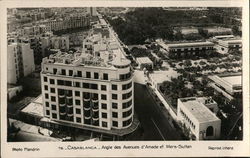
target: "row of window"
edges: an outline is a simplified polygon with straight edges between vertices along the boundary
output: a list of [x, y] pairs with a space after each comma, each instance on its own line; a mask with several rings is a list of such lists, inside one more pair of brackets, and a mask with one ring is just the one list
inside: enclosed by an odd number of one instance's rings
[[184, 48], [172, 49], [170, 50], [181, 51], [186, 51], [191, 50], [189, 51], [197, 50], [201, 50], [212, 49], [215, 47], [201, 47], [197, 48]]
[[[80, 87], [89, 89], [93, 89], [98, 90], [98, 84], [90, 83], [82, 83], [82, 87], [80, 82], [76, 82], [61, 80], [57, 80], [57, 85], [68, 86], [72, 87], [72, 86], [76, 87]], [[122, 90], [126, 90], [132, 87], [132, 82], [130, 82], [130, 83], [122, 85]], [[116, 84], [112, 84], [111, 87], [112, 90], [118, 90], [118, 86]], [[106, 91], [107, 89], [106, 85], [101, 85], [101, 90]], [[55, 84], [55, 80], [54, 79], [50, 79], [50, 84]], [[44, 88], [46, 90], [48, 90], [48, 86], [46, 84]], [[47, 77], [44, 77], [44, 82], [47, 82]], [[52, 94], [54, 92], [53, 90]]]
[[187, 121], [191, 126], [194, 130], [195, 129], [195, 125], [194, 124], [185, 113], [181, 110], [180, 111], [182, 115]]
[[[129, 125], [130, 123], [131, 125], [132, 119], [131, 117], [129, 120], [123, 121], [123, 127], [125, 127]], [[112, 126], [114, 127], [118, 127], [118, 122], [116, 121], [112, 121]], [[82, 123], [82, 119], [79, 117], [75, 117], [77, 123]], [[102, 127], [107, 127], [107, 122], [103, 121], [102, 122]], [[57, 119], [57, 115], [56, 113], [52, 113], [52, 118]], [[49, 116], [50, 114], [50, 110], [46, 110], [46, 115]], [[65, 119], [64, 117], [63, 121], [64, 120], [73, 121], [73, 117], [72, 116], [70, 120], [69, 119]], [[113, 117], [117, 117], [117, 113], [113, 113], [115, 112], [112, 113]], [[102, 114], [103, 118], [108, 117], [104, 114]], [[99, 125], [99, 120], [98, 123], [97, 125]]]
[[[90, 71], [89, 73], [88, 70], [85, 75], [86, 78], [101, 79], [98, 77], [100, 77], [99, 73], [95, 72], [93, 73], [93, 77]], [[74, 71], [72, 70], [68, 70], [68, 72], [67, 74], [65, 69], [61, 69], [60, 74], [61, 75], [73, 76], [74, 75]], [[83, 77], [82, 71], [76, 71], [75, 77]], [[107, 73], [103, 73], [103, 77], [102, 75], [103, 80], [108, 80], [109, 78], [108, 74]], [[57, 68], [53, 68], [53, 74], [57, 74], [59, 70]]]

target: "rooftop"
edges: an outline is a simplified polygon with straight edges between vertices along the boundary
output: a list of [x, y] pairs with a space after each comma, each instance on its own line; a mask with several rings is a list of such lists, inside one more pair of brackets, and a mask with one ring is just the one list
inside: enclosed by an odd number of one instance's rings
[[210, 76], [208, 77], [215, 82], [220, 81], [218, 82], [222, 82], [230, 86], [242, 85], [242, 76], [238, 74], [234, 75], [235, 74], [231, 75], [232, 74], [228, 75], [220, 76], [216, 75]]
[[181, 47], [192, 46], [190, 47], [195, 46], [202, 46], [206, 45], [213, 46], [214, 44], [214, 43], [207, 41], [203, 42], [198, 42], [184, 43], [169, 44], [167, 44], [168, 48], [172, 48], [172, 47], [176, 48]]
[[201, 123], [206, 122], [216, 121], [219, 120], [214, 113], [209, 110], [199, 99], [195, 97], [192, 97], [188, 98], [181, 98], [180, 100], [183, 104], [194, 117], [195, 118]]
[[43, 116], [43, 112], [42, 99], [42, 95], [41, 95], [38, 97], [29, 104], [23, 109], [22, 108], [21, 112], [28, 113], [31, 115], [39, 116], [41, 117]]
[[231, 85], [241, 85], [242, 83], [241, 84], [242, 78], [242, 77], [240, 74], [239, 76], [235, 76], [221, 77], [224, 81]]
[[137, 60], [137, 61], [142, 64], [147, 63], [145, 64], [149, 63], [153, 64], [153, 62], [148, 58], [150, 57], [139, 57], [135, 59]]

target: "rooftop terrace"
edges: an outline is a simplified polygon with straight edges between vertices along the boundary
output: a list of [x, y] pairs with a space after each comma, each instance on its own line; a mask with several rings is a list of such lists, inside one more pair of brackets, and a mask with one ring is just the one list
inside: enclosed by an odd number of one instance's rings
[[180, 100], [186, 108], [200, 123], [205, 122], [215, 121], [219, 120], [214, 113], [213, 113], [203, 104], [202, 103], [198, 98], [192, 97], [190, 98], [181, 98]]

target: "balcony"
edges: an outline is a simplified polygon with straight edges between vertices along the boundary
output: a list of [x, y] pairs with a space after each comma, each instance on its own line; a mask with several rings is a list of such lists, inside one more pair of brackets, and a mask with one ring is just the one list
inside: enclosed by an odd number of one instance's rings
[[64, 98], [65, 96], [65, 94], [58, 94], [59, 98]]
[[69, 114], [73, 114], [73, 106], [71, 107], [67, 107], [66, 111], [68, 115]]
[[90, 110], [84, 110], [84, 116], [87, 117], [91, 117], [91, 115]]
[[93, 123], [91, 123], [95, 126], [99, 126], [99, 119], [95, 120], [93, 118]]
[[59, 104], [65, 104], [66, 103], [64, 98], [59, 98]]
[[68, 112], [67, 116], [69, 117], [73, 117], [73, 114], [69, 114]]
[[97, 118], [99, 118], [99, 112], [97, 111], [94, 112], [93, 110], [92, 117], [96, 119]]
[[60, 115], [66, 115], [66, 112], [60, 112]]
[[90, 108], [90, 102], [88, 102], [84, 101], [84, 108]]
[[59, 103], [60, 108], [61, 107], [65, 107], [67, 105], [64, 103]]
[[92, 108], [95, 109], [99, 109], [99, 108], [98, 104], [99, 106], [98, 102], [96, 102], [92, 104]]

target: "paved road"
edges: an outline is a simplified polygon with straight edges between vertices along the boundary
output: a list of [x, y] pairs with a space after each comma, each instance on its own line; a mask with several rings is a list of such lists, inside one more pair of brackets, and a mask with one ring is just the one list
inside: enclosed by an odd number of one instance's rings
[[142, 140], [181, 140], [181, 136], [176, 131], [169, 123], [167, 120], [166, 116], [164, 115], [160, 109], [159, 105], [156, 104], [145, 85], [135, 83], [135, 111], [137, 114], [144, 132]]

